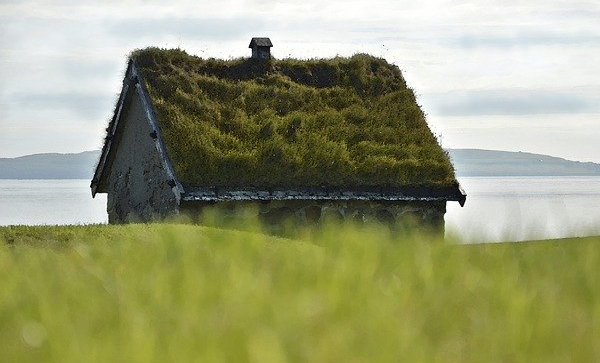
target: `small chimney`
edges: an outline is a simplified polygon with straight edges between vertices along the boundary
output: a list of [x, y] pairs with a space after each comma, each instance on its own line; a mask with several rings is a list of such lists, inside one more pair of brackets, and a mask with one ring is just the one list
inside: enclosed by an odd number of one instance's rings
[[271, 41], [268, 37], [256, 37], [252, 38], [249, 46], [252, 50], [252, 59], [271, 59], [270, 49], [273, 45]]

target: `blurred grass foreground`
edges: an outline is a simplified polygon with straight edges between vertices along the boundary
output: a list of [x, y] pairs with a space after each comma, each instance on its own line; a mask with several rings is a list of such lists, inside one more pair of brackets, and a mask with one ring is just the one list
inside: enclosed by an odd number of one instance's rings
[[600, 238], [594, 238], [512, 244], [466, 245], [419, 236], [396, 237], [384, 228], [330, 226], [300, 238], [288, 239], [257, 233], [191, 225], [153, 224], [116, 226], [0, 227], [0, 362], [470, 362], [600, 362], [600, 273]]

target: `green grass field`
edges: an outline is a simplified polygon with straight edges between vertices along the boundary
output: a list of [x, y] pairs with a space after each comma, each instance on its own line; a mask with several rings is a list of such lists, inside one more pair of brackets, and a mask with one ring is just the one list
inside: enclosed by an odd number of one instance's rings
[[0, 227], [0, 362], [465, 362], [600, 362], [600, 238], [591, 238], [514, 244], [462, 245], [419, 237], [394, 238], [382, 229], [327, 228], [294, 240], [260, 234], [197, 226], [157, 224], [153, 225], [48, 227]]

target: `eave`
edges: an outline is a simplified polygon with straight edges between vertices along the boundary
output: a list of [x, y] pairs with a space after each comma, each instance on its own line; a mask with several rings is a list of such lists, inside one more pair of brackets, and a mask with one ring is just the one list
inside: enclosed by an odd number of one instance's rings
[[196, 187], [186, 188], [186, 192], [182, 196], [182, 201], [191, 202], [214, 202], [237, 201], [299, 201], [303, 200], [322, 201], [457, 201], [464, 207], [467, 195], [460, 186], [452, 187], [419, 187], [389, 188], [346, 188], [342, 189], [326, 188], [303, 188], [262, 190], [254, 188], [206, 188]]

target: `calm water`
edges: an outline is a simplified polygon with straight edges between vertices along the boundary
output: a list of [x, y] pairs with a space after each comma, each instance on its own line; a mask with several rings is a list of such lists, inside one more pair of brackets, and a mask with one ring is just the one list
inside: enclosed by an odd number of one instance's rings
[[0, 225], [25, 224], [29, 225], [46, 224], [74, 224], [107, 223], [108, 219], [106, 211], [106, 194], [97, 194], [95, 199], [91, 199], [90, 180], [0, 180]]
[[536, 239], [596, 235], [600, 235], [600, 177], [466, 177], [458, 179], [468, 195], [466, 204], [462, 209], [456, 202], [448, 203], [446, 218], [447, 233], [456, 234], [464, 240], [471, 241], [483, 240], [488, 241], [512, 241]]
[[[457, 235], [467, 241], [492, 241], [536, 239], [592, 235], [600, 235], [600, 177], [464, 177], [459, 180], [469, 195], [465, 207], [461, 208], [456, 202], [449, 202], [446, 217], [446, 228], [448, 233]], [[99, 194], [95, 199], [91, 198], [88, 180], [0, 180], [0, 225], [25, 224], [74, 224], [107, 223], [106, 206], [106, 195]]]

